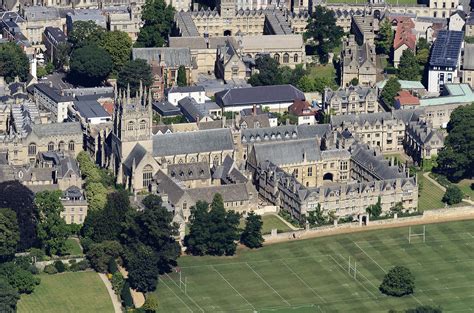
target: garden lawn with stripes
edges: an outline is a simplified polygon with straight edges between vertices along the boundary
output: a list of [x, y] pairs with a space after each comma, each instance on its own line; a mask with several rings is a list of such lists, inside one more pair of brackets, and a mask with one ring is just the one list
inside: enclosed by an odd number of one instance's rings
[[40, 285], [36, 287], [34, 292], [29, 295], [22, 295], [18, 305], [18, 313], [66, 313], [64, 312], [84, 313], [96, 312], [103, 313], [113, 313], [114, 309], [108, 292], [104, 284], [96, 272], [88, 271], [86, 272], [69, 272], [51, 275], [43, 274], [40, 275], [41, 281]]
[[[160, 305], [159, 312], [337, 312], [386, 312], [391, 309], [401, 310], [422, 305], [441, 306], [444, 312], [469, 311], [474, 305], [474, 220], [426, 225], [426, 242], [420, 237], [414, 237], [408, 242], [408, 227], [316, 238], [269, 245], [257, 250], [239, 249], [237, 255], [232, 257], [198, 257], [186, 256], [179, 259], [182, 285], [177, 272], [161, 276], [157, 291]], [[413, 295], [397, 298], [383, 295], [378, 288], [386, 272], [395, 265], [407, 266], [415, 276], [415, 291]], [[423, 230], [423, 226], [412, 226], [411, 233], [418, 233]], [[349, 271], [349, 256], [352, 267], [357, 269]]]

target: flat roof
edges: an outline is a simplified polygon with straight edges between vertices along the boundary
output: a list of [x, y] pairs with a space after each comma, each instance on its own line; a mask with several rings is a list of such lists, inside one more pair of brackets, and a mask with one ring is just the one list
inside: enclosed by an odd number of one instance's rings
[[428, 106], [449, 104], [464, 103], [470, 103], [474, 101], [474, 92], [468, 84], [444, 84], [445, 87], [449, 95], [445, 96], [442, 96], [434, 98], [422, 99], [420, 101], [420, 106]]

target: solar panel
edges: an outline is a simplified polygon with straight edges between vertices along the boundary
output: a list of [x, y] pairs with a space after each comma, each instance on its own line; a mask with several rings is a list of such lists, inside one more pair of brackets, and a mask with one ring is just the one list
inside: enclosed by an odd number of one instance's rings
[[460, 31], [454, 31], [440, 30], [438, 34], [437, 38], [433, 46], [430, 59], [430, 66], [456, 67], [463, 39], [464, 32]]

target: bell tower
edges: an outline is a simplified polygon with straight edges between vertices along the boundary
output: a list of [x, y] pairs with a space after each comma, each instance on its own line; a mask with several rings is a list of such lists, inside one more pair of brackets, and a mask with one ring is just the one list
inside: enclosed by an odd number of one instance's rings
[[130, 87], [128, 86], [126, 93], [122, 90], [115, 92], [114, 123], [114, 129], [113, 131], [115, 139], [120, 145], [120, 154], [121, 161], [124, 161], [136, 144], [141, 144], [148, 152], [152, 152], [152, 95], [150, 91], [143, 88], [141, 81], [140, 86], [135, 98], [130, 98]]

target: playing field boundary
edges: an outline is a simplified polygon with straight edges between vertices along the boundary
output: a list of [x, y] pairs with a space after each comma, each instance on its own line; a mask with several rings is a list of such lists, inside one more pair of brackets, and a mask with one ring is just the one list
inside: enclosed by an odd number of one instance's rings
[[[440, 209], [425, 211], [423, 215], [407, 217], [401, 217], [396, 219], [380, 220], [369, 222], [369, 225], [363, 226], [356, 226], [352, 224], [342, 224], [335, 226], [331, 226], [323, 227], [319, 229], [315, 229], [295, 231], [277, 234], [276, 236], [268, 235], [263, 236], [265, 240], [264, 245], [268, 245], [282, 242], [309, 239], [310, 238], [324, 237], [342, 234], [363, 232], [367, 231], [384, 229], [399, 228], [410, 226], [434, 224], [449, 222], [453, 221], [474, 220], [474, 206], [464, 206], [466, 207], [461, 207], [445, 209]], [[295, 238], [293, 238], [292, 234], [296, 234]]]

